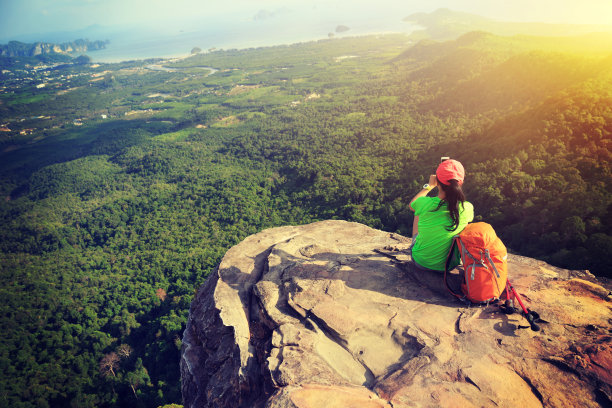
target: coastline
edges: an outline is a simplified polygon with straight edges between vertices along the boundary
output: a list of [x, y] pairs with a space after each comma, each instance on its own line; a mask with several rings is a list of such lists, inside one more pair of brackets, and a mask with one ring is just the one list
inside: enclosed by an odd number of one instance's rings
[[[171, 59], [184, 59], [194, 55], [189, 52], [194, 47], [200, 47], [205, 54], [211, 50], [244, 49], [290, 45], [329, 39], [332, 32], [318, 26], [308, 30], [296, 30], [280, 39], [277, 32], [282, 31], [280, 27], [270, 27], [264, 30], [245, 29], [225, 32], [221, 31], [208, 32], [204, 31], [185, 33], [178, 35], [153, 38], [126, 40], [117, 39], [110, 42], [106, 49], [94, 51], [88, 54], [93, 63], [117, 63], [150, 59], [154, 58]], [[333, 38], [342, 38], [359, 37], [373, 35], [400, 34], [409, 35], [420, 28], [416, 25], [400, 21], [401, 25], [395, 24], [373, 27], [358, 27], [343, 33], [334, 33]]]

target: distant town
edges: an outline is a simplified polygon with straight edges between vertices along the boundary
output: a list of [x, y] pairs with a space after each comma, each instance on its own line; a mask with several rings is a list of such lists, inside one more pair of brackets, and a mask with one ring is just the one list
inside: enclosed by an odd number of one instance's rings
[[[13, 138], [17, 136], [35, 136], [28, 139], [27, 143], [33, 143], [43, 138], [46, 131], [71, 126], [82, 126], [88, 121], [101, 121], [114, 117], [132, 116], [143, 113], [152, 113], [154, 109], [139, 109], [132, 103], [125, 105], [123, 99], [115, 99], [103, 107], [91, 101], [96, 91], [92, 92], [91, 87], [97, 87], [101, 93], [117, 85], [116, 76], [132, 75], [144, 72], [167, 72], [167, 68], [160, 65], [160, 59], [119, 64], [82, 64], [73, 62], [37, 63], [25, 63], [3, 66], [0, 72], [0, 106], [4, 105], [0, 119], [0, 143], [4, 144], [3, 152], [14, 150], [17, 146], [10, 143], [12, 139], [19, 144], [24, 143]], [[28, 109], [24, 109], [25, 105], [34, 102], [39, 102]], [[72, 109], [62, 109], [63, 105], [70, 105]], [[160, 94], [153, 95], [162, 97], [171, 95]], [[70, 94], [75, 94], [74, 98], [70, 98]]]

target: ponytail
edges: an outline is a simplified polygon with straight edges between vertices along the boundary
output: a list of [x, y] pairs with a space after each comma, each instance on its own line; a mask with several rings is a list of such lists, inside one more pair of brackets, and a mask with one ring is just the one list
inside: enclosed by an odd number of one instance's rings
[[442, 183], [438, 180], [438, 186], [445, 192], [445, 198], [441, 200], [438, 206], [434, 211], [437, 211], [446, 201], [452, 222], [449, 227], [445, 227], [449, 231], [455, 231], [459, 225], [459, 202], [462, 206], [465, 200], [465, 196], [457, 180], [453, 179], [449, 180], [449, 186]]

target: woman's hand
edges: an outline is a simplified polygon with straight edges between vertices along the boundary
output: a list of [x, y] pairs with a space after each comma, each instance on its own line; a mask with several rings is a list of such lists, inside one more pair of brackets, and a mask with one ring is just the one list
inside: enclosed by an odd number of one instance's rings
[[434, 175], [430, 175], [429, 182], [429, 188], [424, 188], [411, 199], [409, 206], [410, 210], [415, 211], [412, 207], [411, 204], [418, 198], [426, 196], [433, 188], [437, 187], [437, 179], [435, 173]]
[[428, 185], [433, 188], [437, 186], [437, 178], [435, 174], [431, 175], [430, 174]]

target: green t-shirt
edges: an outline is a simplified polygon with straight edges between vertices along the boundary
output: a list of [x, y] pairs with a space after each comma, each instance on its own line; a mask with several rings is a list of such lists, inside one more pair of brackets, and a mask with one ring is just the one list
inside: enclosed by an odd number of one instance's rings
[[412, 258], [418, 264], [426, 268], [440, 271], [444, 271], [445, 267], [445, 263], [453, 237], [457, 235], [464, 229], [467, 224], [473, 220], [474, 214], [473, 205], [469, 202], [465, 201], [463, 205], [459, 204], [459, 224], [457, 229], [449, 232], [446, 228], [451, 226], [452, 221], [445, 202], [436, 212], [435, 210], [438, 206], [441, 200], [437, 197], [420, 197], [411, 204], [416, 216], [419, 216], [418, 225], [418, 234], [412, 250]]

